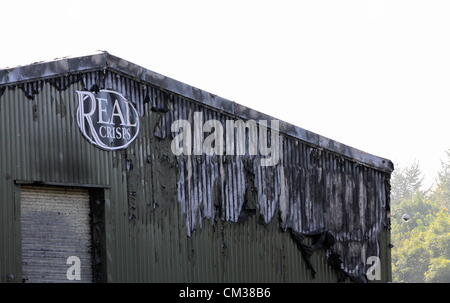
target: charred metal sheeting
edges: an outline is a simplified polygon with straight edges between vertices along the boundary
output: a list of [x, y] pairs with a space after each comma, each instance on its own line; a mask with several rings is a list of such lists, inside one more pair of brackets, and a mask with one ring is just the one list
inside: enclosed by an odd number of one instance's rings
[[[278, 165], [265, 167], [261, 166], [259, 156], [178, 156], [179, 177], [178, 182], [178, 198], [182, 212], [185, 216], [187, 232], [189, 236], [196, 228], [201, 227], [204, 219], [214, 219], [217, 214], [222, 221], [237, 222], [241, 219], [249, 189], [256, 189], [256, 197], [258, 214], [264, 224], [270, 223], [276, 215], [280, 215], [280, 225], [283, 230], [291, 230], [295, 240], [302, 252], [304, 257], [309, 258], [312, 251], [305, 252], [306, 246], [301, 243], [301, 236], [316, 237], [318, 233], [326, 235], [328, 246], [313, 245], [312, 250], [325, 249], [330, 264], [335, 264], [332, 258], [341, 258], [341, 263], [334, 268], [355, 280], [361, 281], [365, 280], [366, 262], [367, 256], [380, 256], [379, 239], [380, 231], [387, 226], [388, 197], [385, 185], [389, 180], [388, 174], [374, 170], [325, 150], [307, 145], [291, 137], [282, 135], [282, 157]], [[162, 139], [170, 136], [170, 126], [175, 119], [192, 120], [193, 112], [202, 112], [205, 120], [214, 119], [221, 121], [225, 125], [226, 116], [200, 106], [177, 99], [169, 101], [171, 110], [164, 115], [155, 129], [155, 135]]]
[[[194, 112], [201, 112], [205, 120], [219, 120], [224, 126], [229, 119], [273, 120], [273, 118], [224, 99], [155, 73], [106, 53], [91, 56], [66, 59], [0, 71], [0, 231], [0, 282], [11, 274], [20, 277], [20, 232], [16, 197], [20, 196], [15, 181], [22, 180], [46, 183], [84, 184], [104, 187], [105, 234], [107, 281], [154, 281], [158, 282], [253, 281], [310, 281], [302, 272], [308, 267], [318, 281], [344, 280], [347, 276], [356, 281], [365, 281], [366, 257], [381, 256], [383, 267], [383, 281], [389, 280], [389, 178], [393, 167], [390, 161], [357, 150], [287, 123], [280, 122], [282, 152], [277, 166], [261, 167], [261, 157], [246, 154], [239, 156], [173, 155], [170, 149], [172, 136], [171, 125], [177, 118], [192, 122]], [[77, 102], [75, 90], [97, 91], [104, 88], [119, 91], [134, 104], [141, 118], [141, 133], [127, 150], [107, 152], [94, 147], [82, 137], [74, 119]], [[321, 263], [316, 256], [326, 256], [328, 266]]]

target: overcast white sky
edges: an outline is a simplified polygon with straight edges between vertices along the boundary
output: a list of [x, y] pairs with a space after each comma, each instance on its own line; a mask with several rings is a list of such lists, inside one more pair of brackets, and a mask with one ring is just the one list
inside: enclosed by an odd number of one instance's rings
[[320, 1], [142, 1], [14, 1], [2, 2], [0, 14], [1, 23], [0, 67], [13, 66], [69, 55], [89, 54], [96, 50], [104, 50], [155, 71], [245, 105], [325, 136], [404, 165], [417, 160], [427, 175], [426, 184], [431, 184], [446, 150], [450, 148], [450, 1], [398, 1], [394, 0]]

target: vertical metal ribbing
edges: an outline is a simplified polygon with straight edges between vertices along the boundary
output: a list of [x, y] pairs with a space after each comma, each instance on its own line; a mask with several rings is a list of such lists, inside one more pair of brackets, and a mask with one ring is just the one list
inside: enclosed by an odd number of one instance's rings
[[[219, 163], [224, 157], [214, 159], [203, 156], [178, 158], [178, 174], [176, 196], [179, 204], [163, 211], [155, 205], [154, 178], [159, 178], [152, 164], [155, 147], [170, 142], [170, 124], [177, 119], [188, 119], [190, 111], [201, 111], [205, 119], [217, 119], [223, 123], [230, 117], [179, 96], [170, 94], [150, 85], [145, 87], [131, 79], [111, 72], [98, 71], [81, 75], [84, 82], [74, 82], [61, 92], [54, 84], [38, 81], [29, 87], [40, 91], [29, 101], [21, 89], [7, 89], [0, 98], [0, 151], [3, 155], [0, 160], [0, 185], [0, 199], [13, 201], [13, 178], [34, 181], [104, 184], [109, 187], [111, 199], [108, 203], [109, 253], [110, 279], [114, 281], [157, 281], [161, 279], [195, 279], [200, 281], [204, 277], [224, 280], [231, 277], [241, 280], [254, 277], [259, 263], [253, 258], [264, 248], [267, 252], [269, 265], [257, 269], [257, 274], [269, 279], [271, 271], [284, 256], [289, 264], [297, 264], [298, 252], [275, 227], [266, 229], [257, 225], [256, 216], [228, 231], [228, 253], [244, 258], [249, 265], [232, 273], [230, 268], [222, 268], [224, 273], [209, 273], [207, 265], [241, 267], [243, 260], [221, 258], [219, 226], [210, 226], [208, 219], [214, 219], [216, 209], [214, 204], [221, 203], [225, 220], [236, 222], [241, 211], [247, 182], [242, 157], [232, 157], [227, 163]], [[324, 228], [333, 232], [340, 244], [336, 246], [336, 251], [345, 253], [346, 240], [368, 236], [372, 253], [385, 220], [385, 174], [326, 151], [320, 151], [315, 160], [310, 157], [319, 150], [293, 138], [283, 135], [283, 161], [279, 168], [261, 168], [256, 157], [253, 162], [259, 210], [269, 226], [280, 223], [273, 217], [278, 213], [281, 182], [285, 182], [288, 190], [286, 226], [303, 233]], [[126, 182], [124, 178], [123, 152], [102, 152], [82, 138], [73, 117], [78, 103], [73, 90], [89, 88], [95, 85], [120, 91], [137, 104], [144, 129], [128, 151], [134, 162], [134, 171], [139, 181], [136, 225], [132, 225], [126, 216], [127, 208]], [[4, 257], [0, 257], [0, 280], [5, 278], [4, 272], [17, 270], [17, 261], [9, 262], [13, 256], [15, 239], [8, 236], [10, 229], [2, 227], [0, 235], [1, 250]], [[14, 204], [3, 202], [0, 207], [3, 227], [13, 225]], [[190, 240], [185, 235], [196, 228], [190, 238], [200, 237], [196, 245], [197, 262], [190, 263], [188, 255]], [[298, 273], [286, 268], [286, 280], [307, 280], [309, 273]], [[222, 201], [215, 201], [214, 187], [222, 179]], [[332, 274], [320, 263], [316, 263], [324, 279], [333, 280]], [[167, 112], [156, 113], [151, 110], [152, 101], [159, 108], [168, 108]], [[73, 81], [66, 76], [59, 79], [61, 88]], [[192, 163], [192, 180], [187, 182], [187, 166]], [[354, 217], [346, 219], [346, 213], [357, 209]], [[200, 256], [206, 260], [204, 265], [197, 260]], [[155, 140], [154, 131], [163, 137]], [[157, 129], [148, 129], [154, 121]], [[281, 252], [280, 246], [286, 246], [287, 252]], [[348, 260], [350, 269], [356, 261]], [[144, 104], [147, 94], [151, 101]], [[359, 193], [364, 193], [367, 198], [361, 198]], [[226, 173], [221, 175], [220, 165]], [[282, 181], [280, 168], [285, 175]]]

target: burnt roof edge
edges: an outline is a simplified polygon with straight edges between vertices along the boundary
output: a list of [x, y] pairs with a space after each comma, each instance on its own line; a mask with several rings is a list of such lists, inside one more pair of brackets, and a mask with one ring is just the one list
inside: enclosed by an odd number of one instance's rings
[[[170, 91], [211, 107], [243, 119], [264, 120], [271, 120], [275, 118], [232, 101], [210, 93], [157, 73], [135, 64], [105, 52], [97, 54], [79, 57], [57, 59], [53, 61], [43, 62], [7, 69], [0, 70], [0, 86], [21, 82], [53, 77], [58, 75], [102, 69], [108, 69], [128, 75], [136, 79], [159, 87], [165, 90]], [[393, 163], [389, 160], [360, 150], [338, 142], [289, 123], [280, 120], [280, 132], [296, 138], [315, 146], [334, 152], [371, 167], [387, 172], [392, 172], [394, 168]]]

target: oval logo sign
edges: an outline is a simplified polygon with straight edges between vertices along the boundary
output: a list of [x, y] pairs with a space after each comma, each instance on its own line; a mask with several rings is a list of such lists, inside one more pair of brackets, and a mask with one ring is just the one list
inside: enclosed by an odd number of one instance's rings
[[93, 144], [105, 150], [115, 150], [127, 148], [129, 144], [135, 140], [139, 132], [139, 116], [135, 106], [121, 94], [115, 91], [109, 90], [100, 90], [97, 94], [89, 91], [76, 91], [78, 98], [78, 106], [76, 114], [78, 126], [84, 136]]

